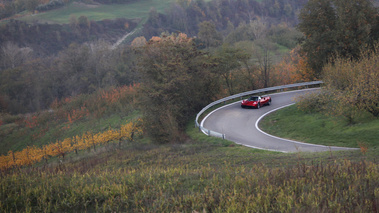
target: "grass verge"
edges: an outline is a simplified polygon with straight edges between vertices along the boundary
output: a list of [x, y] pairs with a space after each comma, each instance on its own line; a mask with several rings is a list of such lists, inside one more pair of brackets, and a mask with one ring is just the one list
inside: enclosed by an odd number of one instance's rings
[[369, 149], [378, 150], [379, 142], [379, 119], [362, 119], [353, 125], [348, 125], [346, 121], [342, 118], [330, 117], [324, 115], [320, 113], [308, 114], [297, 109], [296, 105], [293, 105], [270, 114], [261, 121], [259, 125], [265, 132], [280, 137], [309, 143], [326, 145], [331, 146], [354, 147], [366, 146]]

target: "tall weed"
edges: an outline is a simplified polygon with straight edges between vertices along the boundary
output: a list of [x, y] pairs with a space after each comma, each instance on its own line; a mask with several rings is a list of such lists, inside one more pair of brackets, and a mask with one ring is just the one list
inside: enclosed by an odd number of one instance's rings
[[[36, 171], [30, 171], [22, 170], [2, 175], [0, 181], [0, 211], [5, 212], [28, 211], [37, 212], [50, 211], [73, 212], [78, 211], [103, 212], [255, 212], [377, 212], [379, 195], [377, 189], [379, 177], [379, 169], [377, 164], [368, 161], [354, 162], [344, 160], [327, 163], [318, 163], [310, 165], [300, 163], [299, 165], [270, 168], [262, 164], [248, 165], [239, 165], [227, 163], [219, 164], [204, 164], [190, 165], [183, 163], [192, 160], [205, 162], [206, 158], [198, 156], [191, 157], [187, 155], [180, 157], [166, 148], [159, 148], [154, 150], [136, 152], [136, 150], [121, 151], [115, 156], [103, 155], [95, 159], [90, 159], [82, 164], [87, 166], [92, 165], [84, 172], [80, 172], [79, 168], [72, 165], [63, 165], [57, 170], [40, 169]], [[114, 167], [121, 164], [126, 166]], [[102, 162], [92, 164], [93, 161]]]

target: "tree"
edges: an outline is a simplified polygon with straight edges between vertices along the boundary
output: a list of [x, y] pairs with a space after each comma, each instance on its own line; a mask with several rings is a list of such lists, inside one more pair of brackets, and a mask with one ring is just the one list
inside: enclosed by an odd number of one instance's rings
[[186, 20], [187, 18], [184, 8], [178, 4], [171, 4], [170, 8], [167, 15], [168, 16], [168, 20], [171, 20], [171, 22], [172, 23], [168, 24], [172, 31], [183, 32], [188, 32], [188, 27], [186, 23], [189, 22]]
[[271, 55], [271, 51], [276, 48], [276, 46], [266, 39], [261, 39], [256, 41], [255, 40], [254, 49], [254, 54], [257, 66], [259, 71], [260, 71], [259, 78], [260, 86], [264, 88], [266, 88], [271, 85], [270, 79], [271, 79], [273, 64], [273, 60]]
[[225, 43], [233, 44], [238, 42], [240, 41], [253, 40], [254, 38], [254, 34], [253, 36], [252, 31], [249, 26], [249, 25], [244, 22], [241, 22], [238, 26], [225, 37], [224, 42]]
[[85, 16], [80, 16], [78, 19], [78, 26], [83, 29], [89, 29], [90, 27], [90, 23], [87, 17]]
[[77, 27], [79, 28], [78, 30], [88, 36], [91, 28], [91, 23], [86, 16], [80, 16], [78, 19], [77, 24], [78, 22]]
[[359, 59], [353, 61], [347, 58], [341, 57], [337, 57], [333, 59], [333, 62], [326, 65], [323, 70], [323, 80], [325, 84], [325, 92], [320, 94], [316, 99], [321, 99], [323, 103], [334, 103], [332, 104], [324, 104], [321, 106], [316, 106], [323, 110], [327, 114], [335, 116], [343, 116], [349, 124], [353, 124], [360, 118], [362, 114], [368, 115], [371, 114], [373, 118], [379, 118], [379, 76], [378, 67], [379, 53], [378, 55], [379, 46], [375, 45], [373, 50], [364, 49], [361, 53]]
[[65, 92], [63, 94], [59, 94], [58, 97], [59, 98], [70, 95], [74, 96], [79, 94], [88, 92], [88, 76], [86, 76], [86, 72], [89, 58], [89, 48], [84, 45], [79, 45], [73, 42], [68, 48], [60, 53], [58, 61], [59, 65], [58, 65], [60, 70], [59, 79], [60, 79], [57, 83], [61, 85], [64, 89], [60, 90]]
[[267, 34], [267, 25], [265, 21], [261, 19], [256, 19], [258, 20], [251, 21], [249, 25], [249, 27], [251, 31], [254, 36], [254, 39], [259, 39], [263, 37], [263, 36]]
[[[143, 47], [146, 43], [146, 39], [143, 37], [139, 37], [140, 39], [136, 38], [141, 41], [143, 41], [136, 46], [126, 46], [122, 48], [119, 48], [118, 58], [116, 68], [116, 75], [115, 77], [120, 85], [131, 85], [137, 82], [140, 82], [140, 78], [141, 74], [138, 71], [138, 59], [140, 56], [138, 52], [133, 49], [138, 48], [139, 48]], [[135, 44], [134, 41], [133, 44]]]
[[302, 44], [302, 54], [306, 55], [310, 68], [314, 70], [315, 78], [319, 78], [324, 65], [328, 63], [330, 58], [338, 55], [342, 57], [353, 59], [358, 59], [361, 48], [365, 46], [373, 47], [378, 35], [374, 32], [378, 15], [378, 10], [375, 8], [370, 0], [352, 0], [348, 1], [342, 0], [310, 0], [301, 11], [299, 16], [300, 22], [297, 28], [304, 34], [305, 38]]
[[199, 110], [210, 101], [218, 91], [217, 80], [211, 71], [212, 63], [209, 62], [209, 57], [197, 49], [193, 40], [183, 34], [158, 37], [154, 37], [143, 47], [139, 50], [140, 54], [139, 61], [139, 70], [142, 75], [142, 83], [140, 93], [140, 105], [146, 130], [155, 141], [159, 143], [163, 143], [180, 140], [181, 135], [189, 119]]
[[31, 12], [34, 12], [35, 8], [38, 6], [39, 2], [38, 0], [29, 0], [24, 2], [25, 6], [25, 8]]
[[71, 29], [75, 30], [76, 29], [78, 25], [78, 21], [75, 15], [71, 14], [73, 15], [70, 15], [69, 20], [69, 24], [71, 28]]
[[163, 26], [165, 26], [166, 18], [165, 16], [157, 12], [158, 11], [154, 8], [152, 8], [149, 12], [149, 17], [144, 26], [143, 31], [143, 35], [148, 38], [150, 38], [153, 36], [159, 35], [166, 30], [163, 29]]
[[135, 48], [144, 46], [147, 42], [145, 38], [146, 37], [141, 36], [136, 38], [132, 41], [131, 46]]
[[115, 69], [117, 58], [115, 52], [116, 51], [112, 51], [112, 45], [104, 41], [99, 41], [89, 44], [89, 56], [86, 71], [87, 75], [90, 79], [89, 83], [93, 90], [97, 90], [99, 88], [105, 88], [111, 86], [116, 86], [117, 84], [115, 78]]
[[198, 37], [200, 41], [204, 43], [205, 47], [209, 48], [212, 47], [216, 47], [222, 44], [222, 36], [216, 29], [216, 27], [214, 23], [208, 21], [204, 21], [199, 24], [199, 30]]
[[283, 85], [301, 82], [311, 81], [314, 76], [309, 68], [306, 63], [306, 59], [302, 57], [299, 53], [299, 46], [292, 50], [289, 54], [282, 59], [282, 61], [274, 65], [273, 70], [274, 74], [272, 75], [273, 77], [271, 81], [274, 85]]
[[34, 59], [22, 65], [12, 69], [12, 68], [0, 71], [0, 96], [3, 96], [7, 106], [7, 113], [19, 113], [32, 112], [46, 108], [53, 99], [50, 88], [52, 82], [47, 80], [49, 70], [46, 66], [46, 61], [39, 59]]
[[333, 54], [336, 47], [336, 35], [334, 30], [337, 26], [336, 25], [336, 15], [333, 7], [332, 0], [310, 0], [304, 7], [301, 11], [299, 18], [301, 22], [299, 23], [298, 28], [304, 35], [305, 39], [302, 45], [302, 52], [307, 55], [308, 61], [309, 66], [316, 72], [316, 78], [320, 77], [320, 75], [323, 65], [327, 63], [330, 56]]
[[248, 59], [250, 58], [248, 54], [247, 54], [242, 50], [235, 48], [229, 46], [229, 45], [226, 44], [216, 51], [215, 56], [215, 62], [217, 65], [217, 71], [221, 77], [224, 81], [227, 88], [228, 92], [230, 95], [235, 94], [234, 81], [235, 76], [234, 78], [235, 73], [238, 69], [242, 67], [242, 63], [243, 64], [249, 69], [250, 68], [247, 63]]
[[370, 38], [372, 35], [372, 30], [375, 23], [375, 16], [379, 15], [377, 11], [373, 6], [371, 1], [367, 0], [353, 0], [349, 1], [339, 0], [335, 0], [337, 21], [337, 25], [336, 40], [338, 44], [336, 51], [342, 57], [358, 59], [363, 46], [368, 45], [372, 45], [370, 39], [377, 40], [379, 37], [375, 38]]
[[17, 45], [11, 42], [7, 42], [1, 47], [0, 52], [0, 68], [5, 69], [11, 68], [12, 69], [16, 68], [16, 67], [21, 65], [29, 59], [30, 59], [33, 51], [31, 48], [27, 47], [21, 48]]

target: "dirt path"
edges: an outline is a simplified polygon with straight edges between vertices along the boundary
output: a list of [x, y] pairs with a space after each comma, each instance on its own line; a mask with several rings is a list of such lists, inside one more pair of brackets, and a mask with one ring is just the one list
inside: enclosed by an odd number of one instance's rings
[[128, 37], [133, 34], [136, 30], [137, 29], [133, 30], [133, 31], [126, 34], [121, 38], [114, 44], [113, 43], [112, 49], [114, 49], [118, 46]]

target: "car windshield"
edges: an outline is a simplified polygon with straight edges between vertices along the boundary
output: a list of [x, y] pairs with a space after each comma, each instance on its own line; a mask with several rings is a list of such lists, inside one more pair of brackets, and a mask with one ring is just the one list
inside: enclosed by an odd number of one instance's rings
[[252, 101], [258, 101], [258, 97], [252, 96], [254, 97], [251, 97], [247, 100]]

